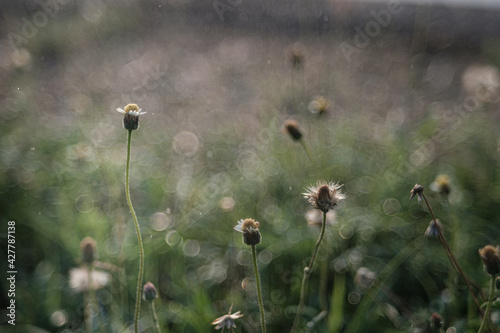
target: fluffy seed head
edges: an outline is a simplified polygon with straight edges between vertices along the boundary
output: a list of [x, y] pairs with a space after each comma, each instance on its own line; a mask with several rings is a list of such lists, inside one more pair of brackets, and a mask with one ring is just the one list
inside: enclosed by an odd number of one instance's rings
[[110, 279], [109, 275], [107, 273], [95, 270], [92, 269], [90, 279], [89, 276], [89, 272], [88, 268], [84, 267], [80, 267], [69, 270], [69, 285], [74, 291], [79, 293], [91, 290], [98, 290], [104, 288], [108, 283]]
[[340, 190], [342, 186], [337, 183], [330, 183], [320, 182], [315, 186], [311, 186], [305, 189], [308, 191], [303, 195], [310, 203], [314, 208], [319, 209], [323, 212], [326, 213], [337, 205], [339, 201], [345, 199], [346, 196]]
[[233, 229], [237, 231], [243, 233], [243, 240], [245, 244], [250, 245], [258, 245], [261, 241], [261, 235], [259, 231], [259, 222], [256, 221], [250, 218], [246, 218], [248, 219], [238, 221], [238, 224]]
[[500, 249], [491, 245], [487, 245], [478, 251], [479, 255], [483, 262], [485, 272], [490, 275], [494, 276], [500, 273], [500, 260], [499, 255]]

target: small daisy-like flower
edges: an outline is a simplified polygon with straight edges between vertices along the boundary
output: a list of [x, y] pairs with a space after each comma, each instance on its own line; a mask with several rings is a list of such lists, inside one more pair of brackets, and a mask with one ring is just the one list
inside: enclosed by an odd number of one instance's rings
[[250, 218], [246, 218], [248, 219], [238, 221], [238, 224], [233, 229], [243, 234], [243, 240], [245, 244], [250, 245], [258, 245], [261, 241], [261, 235], [259, 231], [259, 222], [256, 221]]
[[484, 269], [488, 275], [494, 276], [500, 273], [500, 249], [491, 245], [488, 245], [478, 251], [479, 255], [483, 262]]
[[82, 253], [82, 261], [89, 264], [93, 263], [97, 258], [97, 248], [96, 243], [94, 239], [90, 237], [86, 237], [81, 241], [80, 245]]
[[315, 99], [310, 102], [308, 106], [309, 110], [311, 113], [315, 113], [322, 114], [326, 112], [330, 105], [330, 102], [323, 96], [317, 96]]
[[302, 138], [302, 134], [300, 130], [299, 131], [299, 126], [298, 122], [292, 119], [290, 119], [285, 121], [283, 128], [283, 133], [288, 134], [292, 137], [292, 139], [297, 141], [301, 139]]
[[330, 183], [320, 182], [315, 186], [311, 186], [305, 189], [309, 191], [303, 194], [314, 208], [319, 209], [323, 212], [326, 213], [337, 205], [339, 201], [345, 199], [346, 197], [340, 190], [342, 186], [337, 183]]
[[410, 192], [410, 200], [417, 196], [418, 203], [420, 204], [423, 199], [423, 193], [424, 189], [421, 185], [417, 184], [415, 184], [415, 185]]
[[431, 185], [431, 190], [438, 193], [442, 194], [447, 195], [449, 194], [451, 189], [450, 186], [450, 180], [449, 176], [445, 174], [441, 174], [440, 176], [439, 174]]
[[158, 298], [158, 295], [157, 290], [153, 283], [151, 282], [147, 282], [143, 287], [143, 299], [146, 301], [152, 302], [154, 299]]
[[124, 114], [124, 118], [123, 123], [124, 128], [128, 130], [136, 130], [139, 126], [139, 116], [144, 114], [147, 112], [142, 112], [142, 109], [139, 108], [138, 105], [134, 104], [128, 104], [125, 108], [124, 110], [120, 108], [115, 109], [120, 113]]
[[225, 315], [216, 319], [210, 324], [215, 325], [216, 325], [215, 329], [217, 329], [217, 330], [222, 328], [222, 332], [223, 332], [225, 327], [226, 328], [230, 329], [232, 328], [236, 328], [236, 325], [234, 321], [235, 320], [245, 315], [241, 314], [240, 315], [240, 311], [234, 312], [236, 313], [231, 314], [232, 306], [231, 306], [227, 315]]
[[[89, 270], [85, 267], [78, 268], [70, 269], [69, 276], [69, 286], [76, 292], [80, 292], [89, 291]], [[109, 280], [109, 275], [106, 273], [94, 270], [92, 270], [90, 278], [92, 285], [92, 290], [98, 290], [104, 288], [108, 284]]]
[[439, 232], [440, 228], [442, 231], [442, 225], [438, 219], [436, 221], [432, 220], [430, 221], [429, 225], [426, 230], [424, 234], [427, 237], [437, 237], [439, 236]]

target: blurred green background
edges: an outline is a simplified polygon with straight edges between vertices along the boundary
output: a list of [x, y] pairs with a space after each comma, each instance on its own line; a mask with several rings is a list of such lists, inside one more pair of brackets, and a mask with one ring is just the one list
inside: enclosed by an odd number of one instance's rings
[[[118, 108], [135, 102], [146, 112], [132, 138], [131, 193], [145, 242], [146, 264], [145, 281], [153, 281], [160, 293], [156, 305], [162, 328], [175, 332], [213, 332], [212, 321], [232, 308], [245, 314], [237, 323], [237, 332], [259, 332], [259, 314], [249, 247], [242, 243], [241, 235], [232, 230], [238, 220], [250, 217], [259, 221], [263, 242], [257, 247], [269, 332], [286, 332], [291, 328], [298, 300], [303, 267], [307, 264], [320, 229], [307, 223], [306, 214], [310, 208], [303, 196], [304, 188], [321, 180], [340, 182], [347, 197], [336, 209], [310, 280], [303, 325], [325, 309], [330, 312], [311, 331], [331, 333], [333, 313], [340, 331], [377, 332], [430, 332], [429, 315], [437, 311], [456, 332], [476, 332], [480, 322], [464, 282], [453, 270], [437, 239], [423, 237], [431, 216], [416, 200], [409, 202], [409, 192], [416, 183], [421, 184], [465, 273], [480, 287], [486, 288], [488, 280], [476, 251], [487, 244], [498, 245], [500, 189], [499, 156], [500, 22], [496, 8], [429, 6], [401, 2], [293, 1], [265, 2], [217, 0], [203, 4], [193, 1], [101, 1], [39, 0], [0, 3], [0, 187], [1, 249], [6, 259], [7, 221], [16, 222], [16, 326], [19, 332], [83, 332], [83, 296], [69, 287], [69, 271], [81, 264], [80, 241], [87, 235], [96, 239], [100, 261], [126, 269], [126, 295], [120, 294], [119, 274], [112, 272], [109, 284], [98, 292], [99, 312], [94, 319], [95, 332], [122, 332], [132, 323], [138, 260], [137, 240], [124, 194], [126, 135]], [[360, 266], [378, 274], [389, 266], [391, 273], [378, 279], [377, 290], [369, 294], [352, 280]], [[286, 119], [297, 119], [306, 149], [282, 131]], [[432, 191], [431, 185], [439, 174], [449, 175], [451, 191], [448, 196]], [[7, 283], [2, 277], [0, 325], [6, 329]], [[152, 332], [150, 315], [143, 304], [141, 327]], [[342, 307], [331, 311], [334, 284]], [[7, 259], [0, 261], [1, 277], [7, 270]], [[493, 312], [492, 322], [500, 323], [499, 313]]]

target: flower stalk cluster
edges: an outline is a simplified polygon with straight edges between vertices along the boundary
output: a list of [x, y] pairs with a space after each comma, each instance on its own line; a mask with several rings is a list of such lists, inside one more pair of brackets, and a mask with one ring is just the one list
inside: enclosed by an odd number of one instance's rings
[[423, 186], [416, 184], [410, 192], [410, 200], [417, 196], [418, 204], [424, 202], [428, 209], [431, 214], [432, 218], [431, 224], [425, 234], [436, 234], [436, 232], [445, 252], [454, 268], [462, 277], [466, 283], [477, 307], [481, 314], [482, 312], [476, 293], [469, 279], [465, 274], [452, 251], [450, 246], [443, 234], [441, 224], [435, 216], [433, 211], [425, 195]]
[[341, 200], [345, 199], [345, 195], [341, 191], [342, 186], [337, 183], [332, 183], [320, 182], [315, 186], [311, 186], [305, 189], [308, 191], [303, 195], [315, 209], [319, 209], [323, 214], [323, 220], [320, 233], [315, 246], [308, 266], [304, 268], [303, 278], [301, 285], [300, 298], [296, 314], [291, 332], [294, 333], [298, 328], [305, 302], [305, 298], [307, 283], [309, 277], [314, 265], [318, 250], [324, 236], [327, 222], [326, 218], [326, 214], [338, 204]]
[[139, 125], [139, 116], [146, 113], [135, 104], [128, 104], [124, 110], [120, 108], [117, 109], [118, 112], [124, 114], [123, 125], [128, 132], [126, 163], [126, 173], [125, 177], [126, 197], [127, 203], [134, 221], [134, 228], [135, 226], [138, 241], [139, 253], [139, 267], [136, 294], [136, 299], [134, 317], [134, 329], [135, 333], [139, 333], [138, 324], [140, 314], [141, 302], [141, 289], [144, 272], [144, 251], [140, 229], [137, 217], [130, 196], [130, 167], [131, 141], [132, 131], [138, 129]]
[[246, 244], [251, 246], [252, 250], [252, 255], [253, 265], [256, 282], [258, 299], [260, 312], [261, 324], [261, 329], [263, 333], [267, 332], [266, 331], [266, 327], [264, 307], [263, 303], [260, 276], [258, 271], [257, 260], [256, 246], [260, 243], [262, 238], [259, 229], [259, 222], [249, 218], [238, 221], [238, 224], [233, 229], [243, 234], [243, 242]]

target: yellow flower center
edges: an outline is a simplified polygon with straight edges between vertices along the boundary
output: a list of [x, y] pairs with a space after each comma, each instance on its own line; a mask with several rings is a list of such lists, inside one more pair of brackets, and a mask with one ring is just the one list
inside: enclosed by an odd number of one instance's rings
[[125, 110], [124, 108], [125, 113], [130, 113], [128, 112], [134, 111], [139, 112], [139, 108], [138, 105], [134, 104], [128, 104], [125, 108]]

